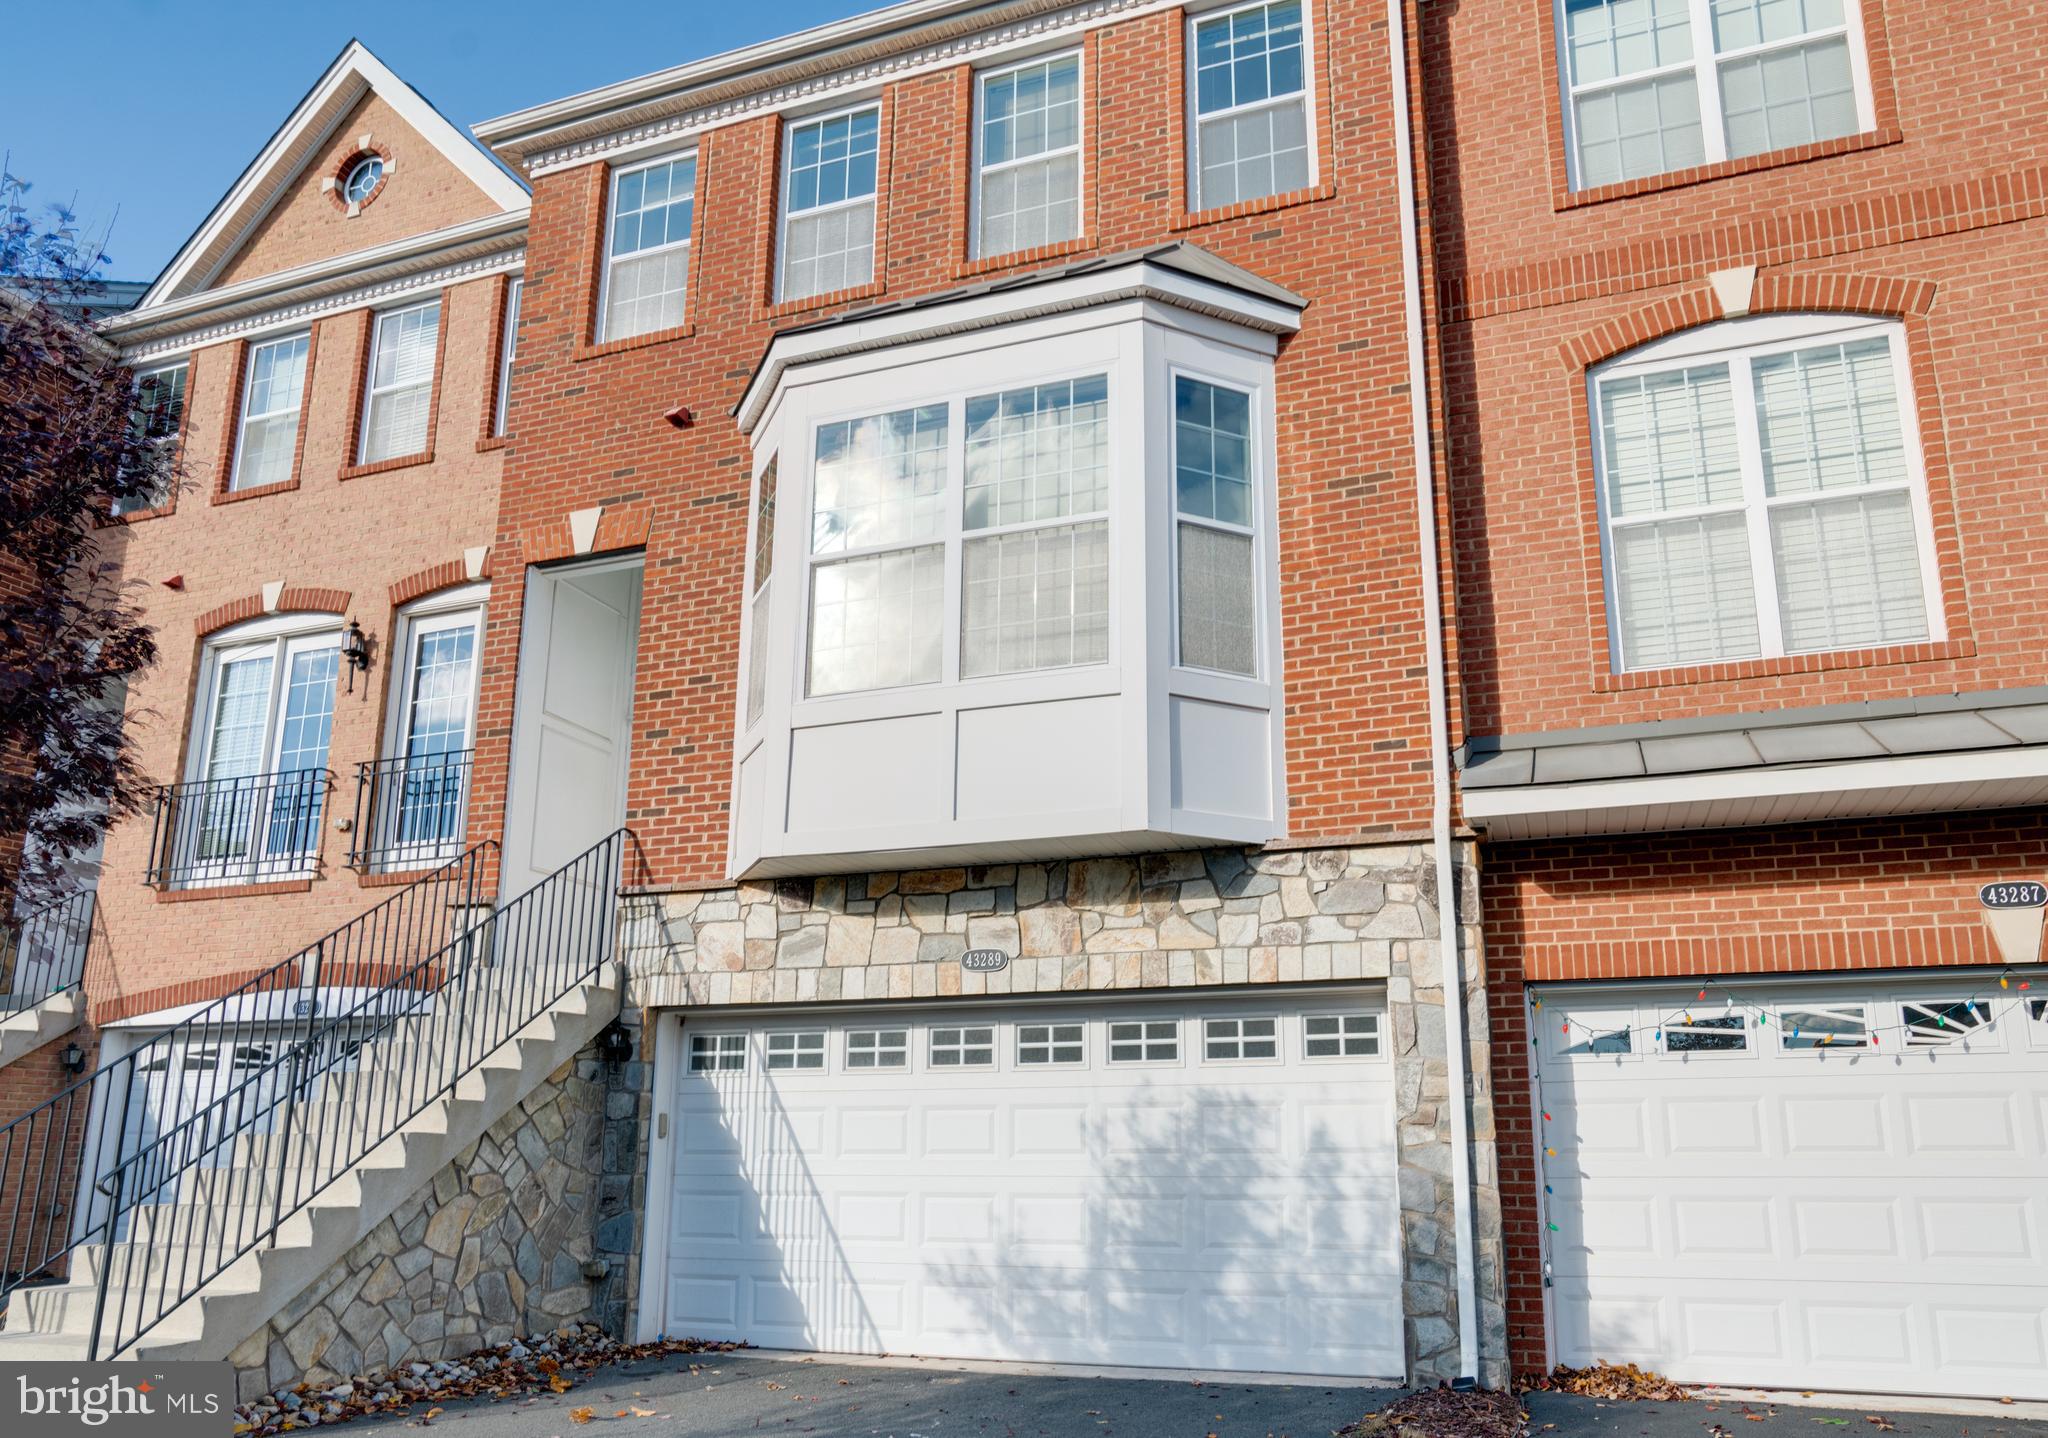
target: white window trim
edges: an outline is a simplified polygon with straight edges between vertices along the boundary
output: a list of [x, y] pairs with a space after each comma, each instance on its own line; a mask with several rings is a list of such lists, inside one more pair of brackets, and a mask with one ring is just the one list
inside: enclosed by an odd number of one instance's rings
[[[1663, 76], [1693, 72], [1700, 106], [1703, 164], [1719, 164], [1729, 159], [1719, 76], [1723, 64], [1776, 50], [1841, 36], [1848, 37], [1859, 124], [1857, 135], [1876, 129], [1875, 108], [1861, 0], [1843, 0], [1845, 24], [1809, 32], [1792, 39], [1772, 41], [1722, 53], [1715, 53], [1710, 0], [1686, 0], [1690, 19], [1692, 59], [1577, 86], [1571, 82], [1565, 0], [1553, 0], [1553, 25], [1556, 70], [1569, 189], [1578, 191], [1590, 188], [1583, 183], [1576, 125], [1576, 101], [1585, 96]], [[1655, 179], [1654, 175], [1613, 183], [1633, 183]]]
[[[1384, 1009], [1354, 1008], [1309, 1009], [1300, 1015], [1300, 1063], [1312, 1065], [1335, 1064], [1368, 1064], [1382, 1062], [1389, 1058], [1387, 1018]], [[1371, 1021], [1370, 1035], [1374, 1052], [1351, 1055], [1342, 1051], [1343, 1044], [1355, 1036], [1344, 1034], [1340, 1021], [1349, 1017], [1364, 1017]], [[1311, 1035], [1308, 1027], [1309, 1019], [1328, 1018], [1340, 1020], [1339, 1029], [1335, 1035]], [[1339, 1046], [1338, 1054], [1314, 1055], [1307, 1050], [1312, 1037], [1318, 1041], [1336, 1041]]]
[[[864, 1077], [879, 1074], [908, 1074], [913, 1071], [915, 1046], [909, 1024], [882, 1023], [854, 1025], [843, 1028], [840, 1045], [842, 1073]], [[855, 1066], [851, 1061], [855, 1035], [875, 1035], [877, 1042], [870, 1051], [877, 1061], [871, 1065]], [[901, 1036], [901, 1048], [893, 1044], [885, 1044], [880, 1041], [885, 1036]], [[900, 1054], [903, 1062], [896, 1064], [882, 1063], [883, 1056]]]
[[[878, 408], [865, 404], [818, 413], [804, 432], [805, 455], [801, 498], [803, 569], [799, 615], [803, 625], [795, 700], [798, 705], [827, 705], [964, 686], [1012, 684], [1037, 677], [1100, 672], [1118, 665], [1118, 506], [1115, 493], [1123, 426], [1117, 413], [1120, 377], [1116, 364], [1053, 360], [1025, 374], [982, 382], [959, 382]], [[1104, 524], [1109, 558], [1106, 655], [1104, 659], [971, 676], [963, 675], [965, 548], [972, 540], [1095, 523]], [[1104, 377], [1109, 479], [1104, 508], [1078, 514], [969, 529], [965, 521], [967, 431], [965, 409], [969, 398], [1099, 376]], [[931, 547], [943, 548], [943, 620], [940, 674], [933, 680], [820, 694], [810, 692], [813, 588], [820, 566]], [[941, 493], [942, 525], [933, 537], [814, 552], [809, 539], [815, 521], [817, 440], [819, 431], [830, 425], [941, 404], [947, 409], [946, 483]], [[779, 528], [792, 496], [778, 472], [777, 517]]]
[[[614, 256], [611, 245], [611, 228], [617, 212], [617, 199], [620, 182], [626, 176], [665, 166], [684, 159], [697, 160], [698, 150], [692, 147], [613, 167], [609, 176], [606, 202], [601, 223], [602, 260], [596, 318], [596, 343], [609, 342], [609, 294], [614, 269], [618, 263], [677, 250], [689, 250], [693, 242], [698, 214], [698, 193], [701, 164], [692, 170], [690, 232], [684, 239], [633, 251], [627, 255]], [[696, 278], [693, 252], [685, 261], [683, 323], [689, 314], [690, 292]], [[639, 338], [645, 334], [662, 332], [657, 330], [640, 332], [626, 338]], [[514, 284], [523, 286], [523, 276], [514, 279]]]
[[[182, 440], [184, 427], [184, 407], [190, 403], [190, 355], [181, 355], [160, 360], [137, 368], [133, 374], [134, 399], [139, 409], [145, 384], [155, 377], [183, 369], [186, 373], [184, 394], [179, 399], [180, 410], [178, 426], [171, 433], [148, 440], [160, 460], [165, 452], [176, 448]], [[109, 511], [116, 517], [145, 513], [163, 506], [172, 496], [167, 492], [145, 501], [138, 499], [133, 508], [123, 508], [117, 503]], [[167, 482], [173, 481], [175, 476], [163, 475]]]
[[[1276, 1011], [1242, 1013], [1202, 1014], [1197, 1018], [1199, 1050], [1196, 1061], [1203, 1066], [1240, 1067], [1280, 1066], [1286, 1061], [1286, 1022]], [[1237, 1033], [1228, 1040], [1239, 1047], [1239, 1055], [1232, 1057], [1211, 1056], [1208, 1051], [1210, 1039], [1209, 1026], [1217, 1021], [1238, 1025]], [[1242, 1051], [1247, 1042], [1271, 1042], [1275, 1052], [1269, 1056], [1247, 1056]], [[1270, 1021], [1274, 1029], [1270, 1036], [1246, 1035], [1243, 1030], [1245, 1022]]]
[[[882, 218], [879, 211], [879, 198], [883, 182], [882, 168], [886, 152], [881, 132], [883, 104], [880, 95], [872, 95], [833, 109], [783, 117], [777, 203], [775, 289], [776, 301], [811, 299], [829, 290], [791, 297], [787, 292], [788, 226], [792, 218], [818, 216], [867, 204], [875, 209], [870, 276], [862, 285], [875, 283], [882, 242]], [[812, 206], [793, 212], [790, 206], [794, 143], [797, 131], [837, 119], [848, 118], [872, 110], [877, 115], [876, 188], [863, 196]]]
[[359, 464], [373, 462], [366, 459], [371, 438], [370, 420], [377, 398], [422, 388], [421, 382], [395, 383], [380, 388], [376, 382], [376, 370], [386, 326], [406, 316], [431, 308], [437, 309], [433, 365], [424, 386], [428, 397], [427, 425], [419, 448], [409, 452], [385, 456], [380, 463], [409, 458], [429, 452], [433, 444], [435, 389], [441, 360], [440, 331], [445, 326], [446, 312], [440, 309], [444, 296], [438, 292], [432, 296], [374, 313], [370, 342], [364, 360], [362, 409], [358, 417], [356, 453], [353, 462]]
[[[805, 1074], [822, 1075], [830, 1071], [830, 1049], [828, 1029], [816, 1028], [766, 1030], [762, 1039], [762, 1068], [765, 1073], [801, 1075]], [[778, 1066], [772, 1061], [779, 1056], [773, 1044], [776, 1039], [787, 1039], [791, 1041], [787, 1053], [791, 1063]], [[817, 1062], [808, 1066], [796, 1061], [807, 1055], [815, 1055]], [[806, 1048], [801, 1041], [806, 1038], [814, 1038], [818, 1041], [814, 1048]]]
[[504, 438], [507, 434], [512, 367], [516, 359], [517, 327], [523, 295], [523, 275], [512, 275], [507, 286], [501, 325], [500, 349], [496, 371], [496, 387], [493, 400], [492, 438]]
[[[310, 329], [297, 329], [289, 332], [250, 341], [243, 357], [234, 453], [228, 489], [232, 493], [247, 487], [242, 484], [243, 452], [248, 427], [253, 420], [274, 418], [290, 413], [296, 416], [296, 430], [302, 430], [306, 417], [306, 391], [313, 377], [311, 372], [314, 356]], [[280, 409], [252, 415], [249, 408], [249, 399], [253, 388], [256, 354], [263, 349], [288, 345], [302, 339], [306, 341], [306, 368], [302, 373], [295, 405], [289, 410]]]
[[[700, 1030], [686, 1034], [682, 1058], [684, 1074], [693, 1076], [744, 1073], [749, 1069], [749, 1045], [743, 1030]], [[742, 1042], [736, 1051], [741, 1060], [738, 1066], [726, 1067], [719, 1063], [727, 1051], [720, 1047], [720, 1041], [737, 1036]], [[699, 1068], [694, 1061], [700, 1051], [698, 1044], [701, 1039], [705, 1046], [701, 1051], [709, 1055], [712, 1061], [709, 1065]]]
[[[1064, 1020], [1052, 1018], [1020, 1018], [1012, 1023], [1011, 1051], [1015, 1069], [1022, 1074], [1040, 1070], [1087, 1070], [1090, 1066], [1090, 1031], [1093, 1026], [1085, 1020]], [[1048, 1057], [1041, 1061], [1026, 1061], [1021, 1054], [1026, 1044], [1024, 1029], [1041, 1027], [1048, 1031], [1044, 1044], [1033, 1042], [1029, 1046], [1046, 1048]], [[1055, 1031], [1063, 1027], [1079, 1028], [1078, 1042], [1082, 1054], [1075, 1060], [1063, 1060], [1053, 1056], [1058, 1048], [1074, 1046], [1057, 1037]]]
[[[1898, 1017], [1899, 1005], [1879, 1002], [1866, 994], [1836, 996], [1823, 994], [1811, 999], [1783, 1000], [1768, 1006], [1769, 1023], [1776, 1052], [1782, 1057], [1797, 1058], [1834, 1052], [1852, 1055], [1871, 1054], [1884, 1055], [1887, 1051], [1881, 1042], [1873, 1043], [1870, 1036]], [[1794, 1026], [1786, 1022], [1786, 1013], [1821, 1013], [1855, 1010], [1861, 1013], [1862, 1033], [1841, 1035], [1832, 1042], [1805, 1042], [1803, 1025], [1799, 1039], [1794, 1037]], [[1896, 1040], [1898, 1053], [1904, 1051], [1903, 1039]]]
[[[930, 1024], [926, 1029], [926, 1069], [931, 1072], [996, 1071], [1000, 1065], [1002, 1026], [996, 1019], [990, 1019]], [[938, 1036], [942, 1032], [960, 1035], [959, 1041], [946, 1047], [960, 1056], [959, 1062], [940, 1064], [935, 1056], [939, 1046]], [[971, 1042], [966, 1038], [969, 1030], [986, 1029], [990, 1036], [986, 1045]], [[984, 1062], [969, 1062], [966, 1058], [969, 1049], [988, 1048], [989, 1058]], [[1035, 1065], [1049, 1067], [1054, 1065]]]
[[[392, 628], [391, 652], [394, 657], [387, 689], [380, 760], [403, 760], [410, 740], [410, 702], [416, 675], [419, 639], [426, 633], [469, 624], [475, 631], [468, 715], [468, 749], [476, 749], [483, 648], [484, 609], [489, 595], [489, 582], [477, 582], [444, 590], [410, 603], [399, 611]], [[450, 859], [459, 853], [465, 836], [461, 833], [448, 843], [409, 847], [383, 863], [386, 870], [400, 871]], [[376, 824], [378, 816], [370, 815], [365, 820]]]
[[[1246, 395], [1250, 414], [1250, 508], [1255, 520], [1278, 514], [1271, 468], [1275, 437], [1267, 426], [1267, 403], [1271, 396], [1235, 378], [1181, 364], [1168, 366], [1166, 396], [1166, 471], [1171, 492], [1168, 503], [1170, 656], [1172, 666], [1182, 672], [1215, 676], [1226, 681], [1263, 682], [1273, 668], [1268, 639], [1269, 616], [1278, 612], [1278, 575], [1268, 555], [1272, 548], [1256, 525], [1242, 526], [1200, 515], [1185, 514], [1178, 508], [1176, 390], [1180, 378]], [[1182, 658], [1179, 526], [1185, 523], [1247, 538], [1251, 542], [1254, 646], [1253, 670], [1249, 675], [1187, 663]]]
[[[1878, 337], [1887, 338], [1907, 470], [1905, 486], [1862, 487], [1842, 494], [1867, 495], [1905, 490], [1910, 498], [1927, 620], [1925, 643], [1943, 643], [1948, 636], [1911, 359], [1903, 326], [1898, 320], [1800, 313], [1721, 321], [1691, 329], [1631, 351], [1588, 372], [1584, 399], [1588, 415], [1611, 669], [1616, 673], [1651, 672], [1854, 650], [1792, 650], [1785, 647], [1775, 571], [1770, 562], [1769, 516], [1772, 508], [1811, 503], [1831, 496], [1819, 491], [1771, 498], [1766, 492], [1750, 374], [1751, 361], [1760, 356]], [[1600, 399], [1602, 383], [1690, 366], [1728, 362], [1743, 488], [1740, 510], [1745, 515], [1758, 626], [1757, 654], [1637, 667], [1625, 655], [1612, 532], [1617, 525], [1610, 513]], [[1660, 511], [1622, 521], [1623, 526], [1735, 511], [1735, 505], [1718, 504]]]
[[[1273, 0], [1246, 0], [1246, 3], [1187, 11], [1184, 32], [1183, 117], [1186, 140], [1185, 179], [1186, 207], [1190, 213], [1202, 213], [1207, 207], [1201, 192], [1200, 128], [1203, 121], [1254, 113], [1294, 102], [1293, 94], [1201, 112], [1197, 84], [1197, 30], [1200, 25], [1247, 10], [1265, 8]], [[1318, 86], [1319, 57], [1316, 44], [1317, 0], [1302, 0], [1303, 78], [1300, 97], [1304, 110], [1308, 165], [1307, 188], [1321, 185]], [[1269, 195], [1232, 203], [1257, 204], [1273, 196]]]
[[[1102, 1045], [1106, 1066], [1113, 1068], [1159, 1067], [1186, 1067], [1189, 1063], [1187, 1026], [1179, 1014], [1164, 1016], [1154, 1014], [1104, 1020]], [[1148, 1051], [1156, 1043], [1166, 1042], [1142, 1032], [1143, 1027], [1166, 1022], [1173, 1026], [1173, 1056], [1169, 1058], [1151, 1057]], [[1130, 1039], [1118, 1040], [1115, 1035], [1117, 1027], [1129, 1024], [1139, 1025], [1142, 1031], [1136, 1041], [1140, 1046], [1141, 1057], [1133, 1059], [1118, 1059], [1114, 1051], [1118, 1043], [1132, 1043]]]
[[[1072, 154], [1077, 166], [1077, 228], [1074, 236], [1047, 244], [1073, 243], [1090, 232], [1087, 220], [1091, 178], [1087, 162], [1089, 97], [1085, 49], [1069, 47], [1006, 61], [975, 72], [971, 124], [972, 159], [968, 222], [970, 251], [976, 259], [1022, 252], [1020, 247], [994, 252], [984, 251], [981, 234], [983, 181], [987, 174], [1006, 171]], [[989, 165], [983, 158], [986, 85], [990, 80], [1037, 66], [1050, 64], [1069, 58], [1076, 62], [1079, 121], [1076, 139], [1072, 145], [1046, 149], [1029, 156]]]

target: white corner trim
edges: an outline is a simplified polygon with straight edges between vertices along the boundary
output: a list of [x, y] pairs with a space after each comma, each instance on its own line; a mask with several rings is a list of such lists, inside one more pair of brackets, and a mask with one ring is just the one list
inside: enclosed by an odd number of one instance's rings
[[602, 505], [571, 512], [568, 517], [574, 551], [580, 555], [590, 553], [594, 546], [598, 526], [604, 510]]
[[464, 549], [463, 554], [464, 569], [466, 579], [473, 581], [480, 579], [489, 553], [489, 546], [479, 546]]
[[525, 188], [358, 41], [351, 40], [151, 286], [141, 305], [149, 306], [205, 288], [288, 191], [291, 181], [313, 160], [342, 117], [368, 93], [377, 93], [399, 117], [502, 210], [524, 209], [530, 201]]
[[265, 613], [272, 614], [277, 613], [285, 583], [282, 579], [264, 583], [261, 588], [262, 607]]
[[1752, 264], [1711, 272], [1709, 282], [1720, 304], [1724, 318], [1737, 318], [1750, 314], [1758, 267]]

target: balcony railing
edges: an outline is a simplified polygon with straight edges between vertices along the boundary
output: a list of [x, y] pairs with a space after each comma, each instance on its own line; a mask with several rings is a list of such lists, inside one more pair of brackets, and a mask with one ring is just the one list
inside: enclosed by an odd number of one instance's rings
[[334, 775], [322, 767], [163, 786], [157, 790], [147, 883], [162, 888], [191, 888], [308, 878], [317, 866], [322, 818]]
[[96, 911], [96, 890], [85, 889], [73, 893], [0, 926], [0, 1015], [12, 1014], [41, 1003], [44, 999], [77, 986], [81, 981], [92, 937]]
[[436, 754], [405, 756], [360, 764], [348, 864], [365, 873], [403, 872], [433, 867], [460, 852], [465, 834], [473, 750], [467, 749]]

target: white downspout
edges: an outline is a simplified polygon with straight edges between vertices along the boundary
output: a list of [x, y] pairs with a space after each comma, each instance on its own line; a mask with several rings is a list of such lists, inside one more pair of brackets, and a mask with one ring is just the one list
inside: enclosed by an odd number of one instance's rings
[[1432, 805], [1432, 842], [1436, 870], [1450, 1122], [1460, 1386], [1475, 1382], [1480, 1367], [1472, 1206], [1466, 1030], [1451, 845], [1451, 803], [1445, 661], [1425, 349], [1404, 0], [1387, 0], [1390, 76], [1392, 84], [1409, 387], [1426, 639]]

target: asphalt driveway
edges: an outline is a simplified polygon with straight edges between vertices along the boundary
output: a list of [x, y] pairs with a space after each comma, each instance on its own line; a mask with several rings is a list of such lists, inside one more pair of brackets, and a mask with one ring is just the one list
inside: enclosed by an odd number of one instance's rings
[[[439, 1417], [352, 1423], [355, 1433], [414, 1438], [420, 1426], [455, 1428], [448, 1438], [706, 1438], [753, 1434], [798, 1434], [846, 1438], [1070, 1438], [1094, 1434], [1136, 1438], [1321, 1438], [1400, 1397], [1387, 1389], [975, 1373], [728, 1354], [654, 1360], [608, 1369], [566, 1395], [495, 1403], [480, 1400], [447, 1404]], [[1536, 1393], [1528, 1398], [1532, 1438], [1646, 1438], [1869, 1438], [1888, 1432], [1903, 1438], [2048, 1438], [2048, 1423], [2004, 1421], [1996, 1417], [1926, 1416], [1872, 1408], [1840, 1411], [1725, 1402], [1611, 1403]], [[588, 1422], [578, 1426], [571, 1413], [591, 1409]]]

